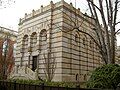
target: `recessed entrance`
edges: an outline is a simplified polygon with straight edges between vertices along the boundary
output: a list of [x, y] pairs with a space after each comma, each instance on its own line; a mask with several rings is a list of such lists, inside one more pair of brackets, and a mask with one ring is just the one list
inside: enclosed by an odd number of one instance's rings
[[32, 63], [32, 69], [34, 72], [37, 68], [37, 56], [33, 56]]

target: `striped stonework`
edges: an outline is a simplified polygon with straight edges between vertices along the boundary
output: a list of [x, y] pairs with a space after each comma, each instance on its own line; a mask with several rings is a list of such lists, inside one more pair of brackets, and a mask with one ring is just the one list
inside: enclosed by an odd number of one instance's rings
[[[78, 81], [82, 82], [88, 79], [90, 71], [94, 70], [97, 67], [102, 64], [101, 59], [97, 45], [96, 45], [90, 37], [84, 34], [79, 32], [75, 29], [73, 29], [74, 25], [74, 21], [78, 27], [79, 25], [79, 29], [89, 33], [94, 36], [94, 30], [93, 32], [94, 24], [94, 20], [81, 13], [79, 9], [75, 9], [72, 5], [73, 4], [67, 4], [64, 0], [60, 0], [62, 1], [55, 3], [55, 5], [52, 1], [48, 6], [43, 7], [42, 5], [41, 8], [37, 10], [33, 10], [31, 14], [25, 14], [24, 18], [20, 19], [18, 35], [17, 42], [17, 56], [15, 61], [15, 65], [19, 65], [23, 66], [27, 64], [31, 69], [38, 69], [38, 75], [39, 75], [41, 79], [46, 79], [46, 73], [47, 69], [50, 73], [54, 72], [52, 81]], [[48, 70], [48, 66], [49, 64], [49, 68]], [[53, 72], [52, 71], [54, 68]]]

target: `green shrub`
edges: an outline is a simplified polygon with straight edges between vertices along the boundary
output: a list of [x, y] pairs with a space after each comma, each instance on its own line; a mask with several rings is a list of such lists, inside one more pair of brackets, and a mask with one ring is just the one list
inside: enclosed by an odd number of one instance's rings
[[43, 83], [42, 81], [38, 80], [29, 80], [17, 79], [11, 79], [7, 81], [12, 82], [14, 82], [22, 84], [28, 84], [35, 85], [39, 85]]
[[45, 82], [44, 84], [47, 86], [53, 86], [66, 87], [70, 87], [71, 88], [76, 87], [76, 83], [68, 82]]
[[46, 81], [34, 80], [30, 80], [16, 79], [10, 79], [9, 82], [14, 82], [22, 84], [27, 84], [36, 85], [40, 85], [44, 84], [46, 86], [56, 86], [59, 87], [57, 86], [62, 87], [70, 87], [71, 88], [76, 87], [76, 83], [68, 82], [50, 82]]
[[87, 87], [90, 88], [100, 88], [104, 89], [102, 88], [107, 89], [115, 89], [120, 82], [120, 66], [116, 64], [107, 64], [109, 65], [104, 65], [95, 69], [95, 72], [94, 70], [90, 78], [87, 83]]

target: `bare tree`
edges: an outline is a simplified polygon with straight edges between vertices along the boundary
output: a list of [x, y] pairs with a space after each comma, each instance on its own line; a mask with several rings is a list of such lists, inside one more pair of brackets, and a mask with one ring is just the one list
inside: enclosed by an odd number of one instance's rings
[[44, 71], [47, 81], [51, 81], [53, 78], [55, 73], [56, 65], [56, 61], [53, 53], [53, 57], [52, 58], [52, 53], [48, 51], [46, 56], [45, 52], [44, 55], [44, 67], [45, 67]]
[[[117, 30], [116, 26], [120, 23], [119, 21], [117, 21], [118, 10], [120, 1], [118, 0], [112, 0], [114, 1], [110, 0], [86, 0], [88, 3], [89, 9], [91, 13], [91, 17], [85, 14], [84, 14], [85, 16], [94, 20], [95, 27], [93, 28], [91, 29], [93, 29], [95, 33], [95, 37], [88, 33], [79, 29], [79, 28], [82, 24], [84, 22], [84, 18], [83, 20], [79, 26], [77, 24], [75, 19], [75, 21], [73, 20], [65, 13], [70, 19], [71, 21], [74, 25], [72, 30], [76, 29], [77, 30], [82, 33], [86, 34], [87, 35], [95, 42], [99, 49], [99, 51], [102, 57], [102, 61], [106, 64], [112, 63], [113, 65], [115, 62], [115, 54], [116, 38], [116, 34], [119, 33], [120, 29]], [[77, 17], [77, 14], [75, 10], [76, 15]], [[104, 26], [101, 26], [102, 25]]]
[[[118, 20], [117, 22], [117, 18], [119, 6], [120, 1], [118, 0], [86, 0], [88, 3], [89, 8], [91, 15], [91, 17], [85, 14], [84, 14], [85, 16], [94, 20], [95, 27], [93, 28], [91, 29], [93, 29], [95, 33], [95, 37], [88, 33], [79, 29], [79, 28], [82, 24], [84, 22], [84, 18], [83, 21], [82, 20], [81, 25], [78, 26], [76, 20], [75, 21], [71, 19], [72, 18], [65, 13], [64, 14], [68, 16], [71, 21], [74, 25], [72, 30], [76, 29], [77, 30], [82, 33], [86, 34], [87, 35], [95, 42], [99, 49], [99, 51], [102, 57], [102, 61], [106, 64], [112, 63], [113, 65], [115, 62], [115, 54], [116, 38], [116, 34], [119, 33], [120, 29], [117, 30], [116, 26], [120, 23]], [[75, 10], [76, 15], [77, 17], [77, 14]]]
[[[105, 63], [107, 64], [109, 63], [113, 63], [114, 65], [115, 61], [115, 47], [116, 39], [116, 35], [120, 30], [120, 29], [116, 30], [116, 25], [117, 25], [120, 23], [118, 22], [117, 21], [118, 8], [119, 4], [120, 1], [118, 0], [112, 0], [114, 1], [110, 0], [87, 0], [88, 4], [92, 17], [95, 21], [95, 27], [94, 29], [96, 33], [97, 39], [98, 40], [95, 40], [100, 49], [101, 54]], [[104, 26], [102, 27], [101, 28], [101, 23]], [[101, 22], [99, 21], [102, 20]]]
[[2, 44], [0, 48], [1, 48], [1, 52], [0, 53], [1, 53], [0, 60], [0, 68], [1, 78], [3, 79], [7, 79], [7, 77], [11, 71], [14, 64], [13, 50], [13, 44], [14, 42], [9, 39], [9, 34], [6, 34], [4, 38], [2, 38], [2, 42], [0, 42]]

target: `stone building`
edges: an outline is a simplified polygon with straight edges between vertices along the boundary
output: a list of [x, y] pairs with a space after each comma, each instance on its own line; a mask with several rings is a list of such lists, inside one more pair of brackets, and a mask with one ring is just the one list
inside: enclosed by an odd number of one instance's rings
[[15, 55], [14, 57], [15, 53], [14, 44], [16, 43], [17, 33], [17, 32], [7, 28], [3, 27], [0, 26], [0, 77], [2, 74], [7, 75], [11, 72], [11, 71], [14, 65]]
[[[94, 25], [94, 20], [92, 19], [87, 15], [82, 13], [80, 10], [73, 7], [72, 3], [69, 4], [62, 0], [60, 2], [54, 3], [51, 0], [50, 4], [44, 7], [42, 6], [37, 10], [32, 10], [32, 13], [28, 14], [26, 13], [24, 18], [20, 19], [19, 26], [17, 41], [17, 47], [15, 63], [16, 67], [22, 67], [27, 65], [27, 68], [32, 69], [31, 73], [37, 70], [37, 72], [38, 76], [42, 79], [46, 79], [47, 77], [52, 78], [53, 81], [84, 81], [89, 77], [89, 73], [101, 64], [101, 57], [97, 46], [90, 37], [84, 34], [85, 33], [78, 32], [75, 28], [74, 30], [75, 24], [81, 30], [86, 32], [94, 36], [94, 29], [93, 31]], [[49, 77], [48, 75], [49, 72]]]

